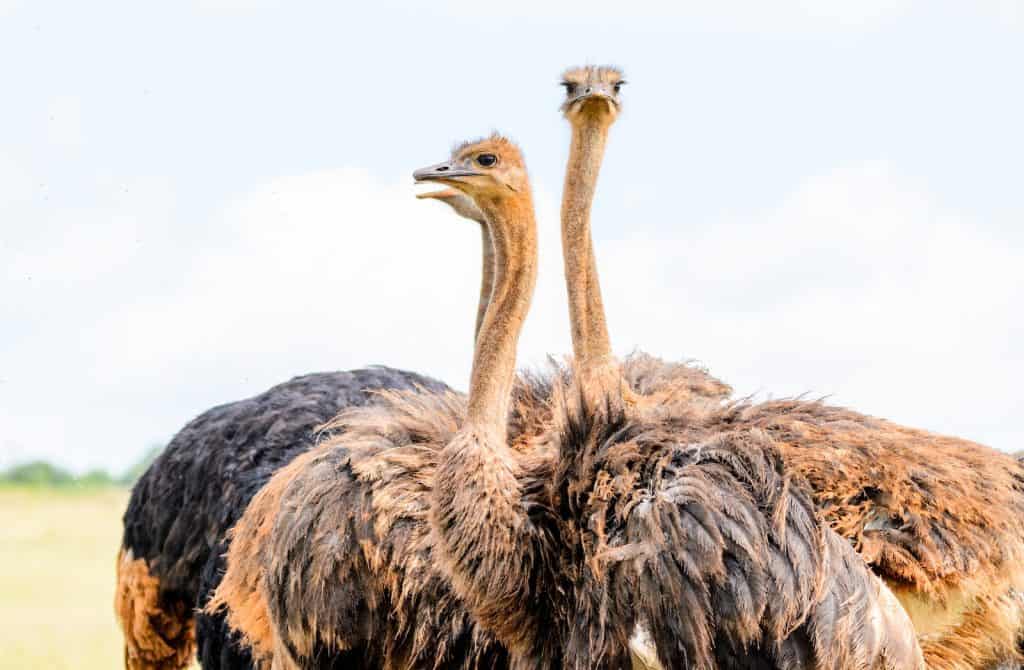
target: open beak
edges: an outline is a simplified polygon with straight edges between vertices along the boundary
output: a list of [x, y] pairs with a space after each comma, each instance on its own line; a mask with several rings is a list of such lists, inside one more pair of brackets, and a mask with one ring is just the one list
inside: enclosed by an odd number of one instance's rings
[[453, 161], [450, 160], [414, 171], [413, 175], [415, 182], [434, 181], [442, 181], [456, 179], [460, 177], [479, 176], [481, 173], [474, 170], [455, 165]]
[[440, 190], [415, 194], [417, 199], [429, 199], [444, 200], [460, 196], [459, 192], [453, 189], [447, 188]]

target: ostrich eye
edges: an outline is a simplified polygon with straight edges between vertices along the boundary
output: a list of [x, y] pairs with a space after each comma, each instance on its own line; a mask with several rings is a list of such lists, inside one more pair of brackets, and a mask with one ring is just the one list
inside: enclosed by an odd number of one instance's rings
[[565, 81], [560, 84], [565, 88], [567, 97], [571, 97], [574, 96], [576, 91], [576, 84], [571, 82]]
[[621, 87], [627, 82], [623, 81], [618, 81], [620, 82], [616, 82], [613, 86], [613, 89], [616, 94], [620, 93], [621, 89]]
[[487, 154], [482, 154], [476, 158], [478, 164], [484, 167], [491, 167], [495, 165], [498, 161], [497, 157], [493, 154], [485, 153]]

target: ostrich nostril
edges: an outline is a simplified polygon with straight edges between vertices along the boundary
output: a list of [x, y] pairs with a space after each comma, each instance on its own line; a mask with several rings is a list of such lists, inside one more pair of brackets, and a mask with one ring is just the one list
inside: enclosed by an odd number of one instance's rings
[[447, 171], [449, 168], [446, 166], [442, 166], [437, 168], [437, 171]]

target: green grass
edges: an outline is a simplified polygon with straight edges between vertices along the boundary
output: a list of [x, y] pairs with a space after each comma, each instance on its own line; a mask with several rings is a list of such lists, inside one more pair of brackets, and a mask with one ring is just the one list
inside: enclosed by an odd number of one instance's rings
[[129, 493], [124, 489], [110, 487], [70, 489], [19, 487], [0, 487], [0, 669], [106, 669], [123, 667], [120, 632], [113, 614], [115, 563], [121, 532], [120, 520]]

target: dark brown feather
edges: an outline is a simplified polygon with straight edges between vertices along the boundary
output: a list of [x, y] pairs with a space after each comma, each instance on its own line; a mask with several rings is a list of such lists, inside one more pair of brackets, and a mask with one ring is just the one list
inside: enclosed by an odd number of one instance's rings
[[[510, 443], [521, 447], [509, 480], [450, 481], [438, 456], [464, 421], [464, 400], [451, 394], [386, 394], [382, 405], [345, 412], [334, 425], [344, 431], [290, 471], [281, 471], [255, 500], [236, 528], [219, 602], [265, 655], [283, 649], [300, 668], [344, 650], [363, 649], [383, 667], [468, 667], [519, 664], [523, 667], [619, 668], [629, 664], [629, 642], [640, 624], [649, 629], [664, 667], [863, 668], [916, 668], [921, 656], [902, 611], [849, 547], [817, 521], [810, 497], [790, 482], [770, 434], [756, 427], [729, 428], [717, 408], [723, 386], [681, 383], [693, 370], [683, 367], [654, 386], [678, 401], [626, 412], [614, 398], [598, 410], [561, 399], [565, 369], [519, 383], [510, 420]], [[430, 517], [431, 496], [464, 496], [471, 491], [484, 496], [469, 507], [478, 510], [473, 518], [436, 517], [432, 523], [463, 529], [454, 545], [440, 548]], [[263, 634], [236, 614], [259, 602], [250, 589], [253, 563], [262, 574], [265, 612], [274, 625]], [[486, 558], [506, 554], [493, 543], [510, 543], [521, 560], [497, 563]], [[502, 510], [498, 492], [518, 491], [516, 509]], [[495, 515], [523, 513], [521, 524], [494, 524]], [[856, 632], [868, 620], [879, 622], [869, 635]], [[483, 473], [495, 468], [463, 469]]]

